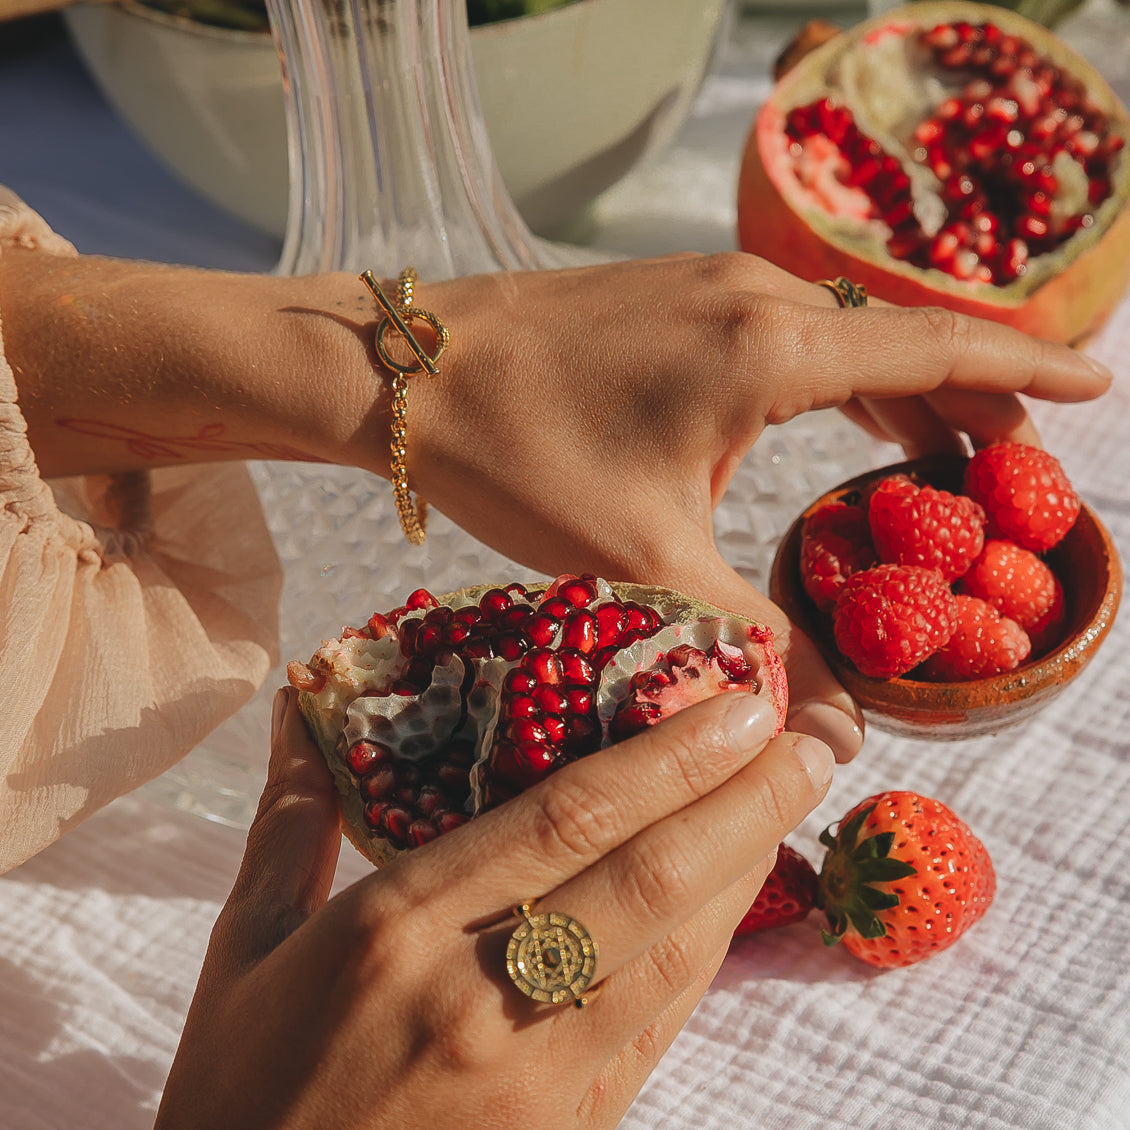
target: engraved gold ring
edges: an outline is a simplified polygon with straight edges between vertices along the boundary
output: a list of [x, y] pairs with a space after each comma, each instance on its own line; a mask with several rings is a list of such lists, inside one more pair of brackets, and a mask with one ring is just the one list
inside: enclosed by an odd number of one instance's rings
[[866, 307], [868, 300], [868, 295], [865, 287], [854, 283], [842, 275], [832, 279], [819, 280], [818, 285], [828, 288], [835, 294], [839, 305], [843, 308], [853, 308]]
[[597, 991], [586, 992], [594, 977], [598, 945], [584, 926], [574, 918], [558, 912], [534, 913], [531, 903], [524, 903], [514, 908], [522, 920], [512, 934], [506, 952], [507, 973], [518, 989], [528, 997], [541, 1003], [560, 1004], [570, 1000], [579, 1009], [589, 1004]]

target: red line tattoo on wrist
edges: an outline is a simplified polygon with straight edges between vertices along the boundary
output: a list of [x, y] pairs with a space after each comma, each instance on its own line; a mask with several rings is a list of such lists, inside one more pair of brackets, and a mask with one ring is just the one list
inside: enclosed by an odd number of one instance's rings
[[239, 458], [283, 460], [321, 463], [326, 461], [290, 445], [267, 442], [232, 441], [225, 438], [226, 426], [221, 423], [204, 424], [195, 435], [165, 436], [151, 434], [104, 421], [90, 419], [58, 418], [55, 422], [61, 428], [98, 439], [122, 444], [137, 457], [152, 462], [167, 460], [188, 460], [194, 452], [205, 452]]

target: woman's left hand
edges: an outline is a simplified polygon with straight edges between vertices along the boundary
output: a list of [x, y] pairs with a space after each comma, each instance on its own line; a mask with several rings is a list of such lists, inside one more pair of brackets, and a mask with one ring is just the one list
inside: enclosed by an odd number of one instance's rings
[[[293, 690], [278, 694], [269, 776], [235, 887], [217, 922], [157, 1121], [157, 1130], [227, 1127], [242, 1130], [430, 1130], [453, 1118], [476, 1130], [525, 1124], [549, 1130], [595, 1130], [614, 1126], [711, 981], [736, 926], [771, 866], [777, 845], [824, 796], [833, 771], [830, 752], [819, 741], [776, 730], [775, 710], [762, 697], [734, 691], [694, 705], [624, 742], [566, 766], [523, 794], [395, 861], [326, 900], [341, 839], [336, 794], [324, 762], [309, 741]], [[585, 924], [598, 946], [589, 1006], [535, 1004], [507, 979], [505, 960], [514, 904], [532, 901]]]

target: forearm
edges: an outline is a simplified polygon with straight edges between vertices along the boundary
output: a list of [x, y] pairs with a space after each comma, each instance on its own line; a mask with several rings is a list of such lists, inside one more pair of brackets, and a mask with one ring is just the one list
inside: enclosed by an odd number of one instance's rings
[[301, 278], [243, 275], [89, 257], [70, 258], [13, 248], [0, 257], [0, 303], [5, 353], [13, 369], [30, 440], [42, 473], [48, 476], [126, 470], [170, 464], [252, 458], [347, 461], [387, 475], [388, 382], [370, 361], [375, 306], [359, 282], [349, 274]]

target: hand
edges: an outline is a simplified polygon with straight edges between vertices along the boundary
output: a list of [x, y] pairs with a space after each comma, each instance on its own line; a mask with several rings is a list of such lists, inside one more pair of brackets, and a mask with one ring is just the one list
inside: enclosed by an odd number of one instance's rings
[[839, 309], [834, 294], [751, 256], [736, 254], [623, 263], [566, 272], [491, 276], [418, 287], [418, 303], [442, 314], [453, 335], [439, 376], [411, 383], [409, 468], [413, 487], [470, 532], [506, 554], [547, 573], [589, 570], [603, 576], [672, 586], [771, 625], [788, 669], [791, 695], [790, 726], [826, 739], [845, 761], [862, 741], [858, 711], [813, 649], [769, 600], [754, 591], [723, 561], [713, 541], [711, 515], [741, 460], [767, 424], [779, 424], [813, 408], [842, 407], [874, 433], [903, 443], [909, 454], [960, 449], [962, 432], [981, 445], [996, 438], [1040, 442], [1018, 394], [1065, 401], [1095, 398], [1108, 388], [1110, 373], [1066, 347], [1042, 342], [1003, 327], [935, 309], [899, 309], [876, 302], [864, 309]]
[[667, 580], [674, 572], [693, 574], [710, 534], [710, 516], [738, 465], [767, 424], [780, 424], [814, 408], [843, 407], [875, 433], [904, 444], [908, 455], [959, 449], [963, 432], [978, 446], [997, 439], [1040, 442], [1018, 394], [1060, 401], [1094, 399], [1109, 387], [1110, 372], [1067, 347], [1039, 341], [1002, 326], [933, 308], [899, 308], [875, 302], [865, 309], [840, 310], [828, 288], [807, 283], [751, 255], [727, 254], [620, 263], [571, 271], [483, 276], [418, 288], [418, 303], [441, 313], [453, 333], [440, 376], [411, 383], [410, 474], [420, 493], [486, 542], [549, 573], [572, 567], [620, 578]]
[[[456, 1116], [467, 1126], [613, 1127], [708, 986], [737, 924], [771, 866], [777, 843], [823, 798], [832, 770], [831, 754], [821, 743], [787, 732], [771, 740], [774, 711], [758, 699], [735, 692], [692, 707], [629, 741], [574, 763], [526, 794], [411, 853], [327, 900], [340, 840], [337, 804], [328, 772], [307, 736], [292, 690], [278, 694], [268, 780], [233, 893], [218, 919], [156, 1124], [158, 1130], [206, 1126], [324, 1130], [430, 1129]], [[597, 993], [587, 1009], [534, 1004], [507, 981], [504, 958], [515, 903], [530, 900], [580, 919], [598, 942]]]

